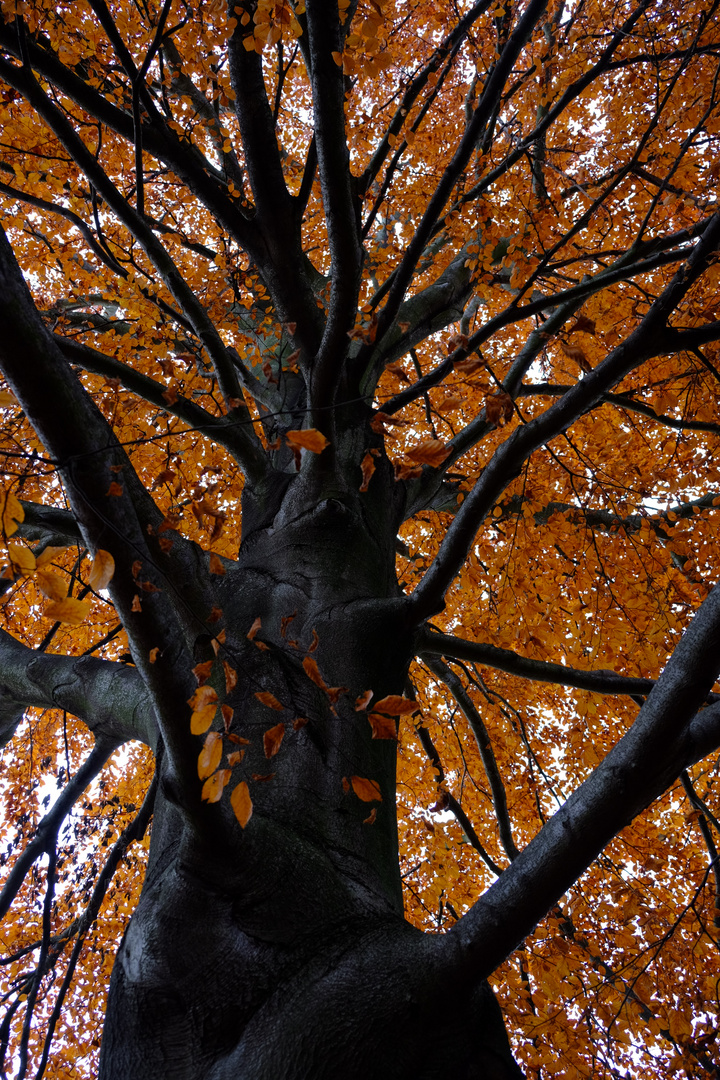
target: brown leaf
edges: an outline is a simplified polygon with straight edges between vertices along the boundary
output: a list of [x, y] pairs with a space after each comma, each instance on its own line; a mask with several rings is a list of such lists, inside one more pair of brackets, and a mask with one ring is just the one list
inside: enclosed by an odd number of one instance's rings
[[297, 731], [302, 729], [308, 722], [307, 718], [298, 717], [293, 720], [293, 729]]
[[246, 636], [247, 640], [253, 641], [261, 627], [262, 623], [260, 617], [257, 617], [254, 621], [249, 631]]
[[225, 676], [226, 689], [226, 693], [230, 694], [237, 684], [238, 680], [237, 672], [227, 661], [223, 661], [223, 668]]
[[221, 713], [223, 720], [225, 731], [228, 734], [233, 719], [234, 711], [232, 707], [224, 703], [221, 707]]
[[297, 615], [297, 610], [288, 616], [281, 617], [281, 624], [280, 633], [283, 640], [286, 636], [288, 627]]
[[112, 481], [109, 486], [108, 490], [106, 493], [107, 496], [119, 497], [123, 495], [123, 486], [115, 481]]
[[407, 384], [411, 384], [411, 380], [404, 370], [401, 361], [397, 361], [386, 366], [386, 370], [390, 372], [403, 382]]
[[211, 675], [214, 660], [209, 660], [196, 666], [192, 669], [199, 686], [203, 685]]
[[138, 594], [135, 594], [132, 601], [131, 608], [131, 612], [141, 612], [142, 608], [140, 598]]
[[376, 801], [382, 801], [379, 784], [373, 780], [357, 776], [352, 776], [349, 778], [353, 789], [358, 798], [365, 802]]
[[594, 336], [596, 336], [596, 326], [595, 321], [584, 315], [579, 315], [573, 325], [569, 328], [568, 333], [571, 334], [575, 332], [584, 332]]
[[373, 690], [367, 690], [364, 694], [358, 697], [355, 702], [355, 711], [364, 711], [369, 703], [373, 696]]
[[480, 356], [470, 356], [465, 359], [457, 361], [453, 364], [453, 369], [463, 375], [468, 376], [474, 373], [480, 368], [485, 367], [485, 360]]
[[408, 457], [414, 462], [437, 467], [446, 459], [450, 452], [450, 447], [446, 445], [443, 441], [435, 438], [431, 438], [422, 441], [414, 447], [406, 452]]
[[486, 417], [487, 421], [499, 427], [503, 427], [512, 418], [513, 412], [513, 405], [512, 398], [506, 392], [499, 392], [492, 396], [485, 399], [485, 403]]
[[328, 687], [321, 675], [316, 661], [311, 657], [307, 657], [303, 660], [302, 665], [307, 675], [313, 683], [326, 692]]
[[191, 709], [197, 709], [209, 704], [218, 702], [218, 695], [213, 687], [206, 685], [202, 685], [197, 688], [187, 702]]
[[362, 492], [367, 491], [369, 484], [371, 478], [376, 469], [374, 457], [369, 451], [364, 456], [361, 463], [362, 477], [362, 483], [359, 489]]
[[559, 342], [562, 352], [569, 358], [578, 364], [583, 372], [589, 372], [592, 370], [590, 365], [587, 360], [583, 351], [579, 346], [568, 345], [561, 341]]
[[254, 695], [261, 703], [270, 708], [281, 712], [285, 707], [270, 692], [256, 692]]
[[209, 559], [209, 573], [221, 576], [225, 575], [226, 572], [225, 567], [217, 554], [211, 551]]
[[377, 808], [373, 807], [368, 817], [363, 820], [363, 824], [367, 824], [371, 825], [375, 823], [377, 814]]
[[282, 722], [264, 732], [263, 743], [265, 757], [270, 758], [277, 754], [285, 734], [285, 728]]
[[287, 443], [293, 448], [298, 449], [303, 448], [313, 453], [320, 454], [330, 442], [325, 437], [319, 430], [310, 428], [296, 431], [288, 431], [285, 435]]
[[368, 713], [368, 719], [372, 729], [372, 738], [377, 739], [397, 739], [397, 726], [394, 718], [375, 713]]
[[233, 789], [233, 791], [230, 798], [232, 809], [241, 827], [245, 828], [252, 814], [253, 808], [252, 801], [250, 797], [248, 785], [244, 780]]
[[375, 711], [384, 713], [393, 716], [409, 715], [421, 710], [417, 702], [399, 695], [389, 695], [376, 702], [373, 707]]
[[227, 759], [228, 763], [232, 768], [236, 765], [241, 763], [245, 755], [245, 750], [240, 750], [236, 751], [233, 751], [227, 754]]

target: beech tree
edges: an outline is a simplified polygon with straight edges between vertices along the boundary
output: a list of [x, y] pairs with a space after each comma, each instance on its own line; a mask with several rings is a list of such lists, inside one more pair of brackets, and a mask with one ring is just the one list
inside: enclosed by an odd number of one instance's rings
[[266, 1080], [717, 1076], [720, 1021], [719, 590], [720, 342], [720, 25], [717, 0], [230, 0], [2, 0], [0, 7], [0, 314], [3, 591], [0, 667], [4, 875], [1, 1050], [4, 1076]]

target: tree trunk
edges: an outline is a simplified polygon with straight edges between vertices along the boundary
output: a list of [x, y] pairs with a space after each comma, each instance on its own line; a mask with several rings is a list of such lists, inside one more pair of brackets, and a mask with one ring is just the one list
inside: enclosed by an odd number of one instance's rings
[[[354, 701], [370, 688], [377, 699], [404, 690], [413, 643], [393, 575], [396, 522], [389, 465], [382, 462], [373, 497], [329, 486], [314, 462], [285, 487], [279, 478], [262, 511], [250, 495], [243, 519], [248, 523], [237, 567], [220, 579], [218, 592], [227, 636], [223, 651], [241, 676], [228, 700], [234, 710], [231, 733], [248, 741], [243, 767], [253, 799], [253, 816], [242, 831], [224, 801], [186, 816], [182, 796], [161, 760], [148, 872], [139, 906], [125, 935], [113, 973], [101, 1058], [102, 1080], [153, 1077], [193, 1080], [305, 1078], [500, 1078], [521, 1075], [512, 1060], [498, 1005], [483, 979], [470, 987], [454, 979], [437, 939], [414, 930], [404, 921], [394, 808], [396, 740], [373, 738], [367, 711], [355, 711]], [[383, 801], [364, 802], [353, 792], [352, 776], [376, 781]], [[280, 722], [286, 727], [280, 750], [268, 761], [262, 734]], [[337, 696], [312, 682], [301, 663], [313, 658], [327, 686], [346, 688]], [[272, 710], [254, 695], [269, 691], [285, 708]], [[204, 661], [208, 647], [199, 635], [195, 654]], [[258, 616], [262, 627], [252, 642], [246, 636]]]

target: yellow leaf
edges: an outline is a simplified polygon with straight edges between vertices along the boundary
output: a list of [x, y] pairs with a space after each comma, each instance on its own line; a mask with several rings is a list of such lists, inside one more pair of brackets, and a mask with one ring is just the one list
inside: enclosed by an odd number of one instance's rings
[[36, 564], [35, 557], [32, 551], [24, 545], [11, 541], [8, 545], [8, 552], [14, 572], [26, 575], [32, 574], [36, 568]]
[[5, 391], [0, 391], [0, 408], [14, 407], [18, 405], [15, 395], [10, 391], [3, 390]]
[[311, 428], [302, 430], [292, 431], [288, 431], [285, 436], [286, 440], [291, 447], [296, 448], [303, 448], [317, 454], [321, 453], [329, 443], [325, 436], [319, 431]]
[[206, 780], [203, 786], [201, 796], [202, 800], [212, 803], [217, 803], [220, 799], [225, 786], [230, 778], [231, 773], [231, 769], [222, 769], [214, 773], [210, 778]]
[[11, 492], [6, 492], [2, 512], [2, 526], [3, 532], [6, 537], [12, 536], [17, 530], [18, 526], [24, 519], [24, 510], [20, 502]]
[[37, 586], [44, 596], [55, 601], [61, 601], [67, 596], [68, 590], [68, 582], [62, 577], [52, 572], [41, 569], [37, 573], [35, 580]]
[[44, 617], [55, 621], [64, 622], [73, 625], [80, 625], [88, 616], [91, 609], [91, 603], [66, 596], [64, 600], [54, 601], [47, 605], [43, 611]]
[[264, 733], [263, 742], [265, 755], [268, 759], [277, 754], [283, 739], [285, 732], [284, 723], [279, 723]]
[[247, 783], [243, 780], [233, 791], [230, 799], [233, 810], [238, 821], [242, 828], [245, 828], [252, 814], [253, 806]]
[[191, 713], [191, 733], [195, 735], [204, 734], [210, 727], [214, 719], [217, 709], [217, 704], [211, 703], [198, 708]]
[[39, 568], [43, 567], [54, 560], [56, 556], [62, 553], [67, 549], [61, 546], [47, 546], [42, 552], [42, 553], [36, 556], [36, 566]]
[[382, 801], [379, 784], [373, 780], [356, 776], [349, 777], [353, 790], [358, 798], [365, 802], [376, 801]]
[[88, 583], [93, 590], [97, 591], [104, 590], [114, 575], [115, 565], [113, 556], [108, 552], [102, 549], [98, 549], [94, 558], [88, 579]]
[[200, 779], [204, 779], [213, 773], [219, 764], [222, 756], [222, 737], [220, 733], [215, 731], [210, 731], [206, 737], [203, 748], [200, 753], [198, 759], [198, 775]]

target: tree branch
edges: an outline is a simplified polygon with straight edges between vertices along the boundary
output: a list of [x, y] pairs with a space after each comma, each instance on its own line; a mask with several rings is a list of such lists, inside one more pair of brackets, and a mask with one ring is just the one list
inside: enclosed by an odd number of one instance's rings
[[716, 642], [720, 639], [720, 586], [716, 586], [697, 612], [631, 728], [584, 783], [573, 794], [490, 889], [450, 931], [448, 946], [458, 967], [467, 978], [490, 974], [553, 906], [614, 836], [668, 787], [684, 769], [720, 745], [720, 703], [701, 708], [716, 680], [720, 663]]
[[515, 430], [498, 448], [472, 490], [461, 505], [440, 546], [437, 556], [408, 600], [419, 622], [442, 608], [444, 594], [462, 565], [481, 521], [533, 451], [556, 437], [598, 401], [602, 395], [646, 359], [664, 351], [664, 329], [668, 318], [690, 287], [705, 270], [720, 244], [720, 211], [711, 220], [691, 255], [653, 305], [637, 328], [599, 364], [582, 378], [563, 398], [540, 416]]

